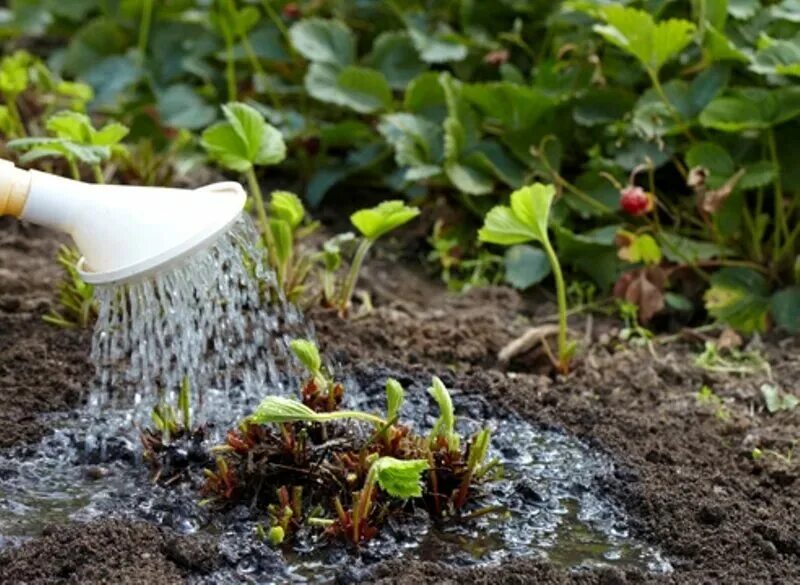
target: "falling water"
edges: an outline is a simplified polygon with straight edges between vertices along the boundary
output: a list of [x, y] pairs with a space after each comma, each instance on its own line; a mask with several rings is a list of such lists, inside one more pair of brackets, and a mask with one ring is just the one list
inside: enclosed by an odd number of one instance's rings
[[91, 406], [121, 408], [137, 405], [134, 420], [140, 422], [157, 400], [163, 399], [175, 405], [176, 392], [185, 378], [191, 384], [194, 412], [206, 414], [202, 397], [207, 389], [235, 389], [235, 398], [240, 405], [249, 398], [263, 396], [266, 392], [281, 393], [285, 384], [295, 385], [287, 343], [293, 338], [312, 335], [299, 311], [284, 299], [273, 272], [267, 268], [264, 249], [258, 245], [258, 233], [249, 217], [242, 215], [227, 232], [207, 248], [198, 251], [178, 266], [133, 282], [97, 287], [95, 292], [100, 308], [93, 340], [92, 357], [97, 369], [97, 387], [90, 400]]

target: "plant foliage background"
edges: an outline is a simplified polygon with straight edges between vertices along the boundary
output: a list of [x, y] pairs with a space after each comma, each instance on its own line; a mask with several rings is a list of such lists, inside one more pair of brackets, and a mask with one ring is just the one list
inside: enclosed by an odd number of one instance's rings
[[569, 271], [574, 295], [584, 301], [611, 293], [636, 307], [643, 322], [668, 312], [688, 321], [706, 313], [745, 332], [763, 331], [773, 324], [796, 334], [800, 326], [800, 1], [650, 0], [639, 2], [520, 0], [347, 0], [286, 2], [282, 0], [13, 0], [0, 13], [0, 33], [6, 49], [0, 68], [0, 133], [21, 142], [3, 156], [22, 154], [25, 164], [64, 156], [74, 176], [89, 168], [101, 179], [165, 182], [177, 171], [204, 161], [199, 134], [223, 119], [221, 105], [236, 101], [250, 105], [281, 133], [289, 149], [281, 169], [302, 181], [304, 202], [314, 208], [340, 184], [387, 191], [387, 199], [406, 198], [440, 211], [437, 200], [448, 204], [431, 227], [431, 258], [454, 289], [503, 279], [520, 288], [533, 286], [552, 274], [546, 253], [538, 245], [518, 244], [505, 250], [477, 243], [477, 231], [490, 207], [507, 202], [509, 193], [535, 181], [554, 184], [556, 194], [551, 221], [557, 255]]

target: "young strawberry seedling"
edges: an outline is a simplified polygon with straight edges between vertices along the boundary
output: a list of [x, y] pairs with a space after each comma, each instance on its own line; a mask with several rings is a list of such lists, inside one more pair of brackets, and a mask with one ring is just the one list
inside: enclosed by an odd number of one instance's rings
[[205, 426], [192, 427], [190, 395], [191, 391], [188, 379], [184, 377], [177, 399], [177, 409], [163, 400], [156, 404], [151, 414], [153, 428], [145, 428], [140, 431], [140, 440], [142, 444], [144, 457], [151, 469], [154, 483], [158, 483], [163, 478], [169, 484], [186, 478], [192, 464], [206, 465], [208, 458], [203, 448], [207, 433]]
[[262, 529], [263, 537], [273, 543], [283, 542], [303, 527], [321, 527], [329, 537], [343, 538], [357, 545], [373, 538], [387, 519], [415, 506], [425, 508], [433, 518], [460, 517], [469, 503], [478, 497], [477, 485], [492, 478], [497, 462], [487, 461], [490, 433], [485, 428], [465, 443], [455, 429], [455, 416], [451, 396], [439, 378], [434, 378], [430, 392], [439, 406], [440, 415], [429, 436], [418, 435], [409, 427], [398, 422], [406, 391], [394, 378], [386, 381], [386, 415], [341, 409], [345, 388], [326, 371], [316, 346], [308, 340], [294, 340], [290, 346], [309, 374], [300, 391], [300, 400], [269, 395], [235, 430], [229, 431], [225, 443], [213, 449], [217, 456], [215, 469], [207, 470], [203, 493], [209, 503], [222, 508], [246, 501], [255, 510], [266, 510], [270, 530]]
[[509, 206], [497, 206], [490, 210], [485, 219], [484, 226], [479, 232], [479, 239], [484, 242], [508, 246], [534, 241], [538, 242], [544, 250], [550, 263], [556, 286], [559, 321], [557, 357], [553, 358], [554, 365], [562, 374], [568, 371], [577, 346], [568, 339], [566, 285], [559, 261], [549, 237], [548, 226], [555, 190], [553, 186], [538, 183], [512, 192]]

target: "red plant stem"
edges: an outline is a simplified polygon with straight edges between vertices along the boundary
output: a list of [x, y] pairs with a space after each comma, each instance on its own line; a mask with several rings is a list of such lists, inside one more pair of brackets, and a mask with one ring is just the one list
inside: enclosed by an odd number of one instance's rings
[[439, 499], [438, 480], [435, 468], [433, 465], [432, 457], [431, 456], [430, 467], [430, 473], [431, 485], [434, 498], [434, 503], [436, 514], [437, 516], [441, 516], [441, 508]]
[[473, 474], [471, 469], [464, 477], [461, 482], [455, 503], [457, 509], [461, 508], [465, 505], [467, 498], [470, 484], [472, 480]]

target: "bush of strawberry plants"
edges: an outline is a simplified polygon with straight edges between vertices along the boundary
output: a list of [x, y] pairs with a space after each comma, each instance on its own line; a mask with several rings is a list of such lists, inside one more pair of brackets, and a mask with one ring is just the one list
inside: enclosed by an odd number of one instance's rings
[[[684, 319], [713, 318], [745, 332], [764, 331], [773, 324], [792, 333], [800, 330], [800, 174], [793, 162], [800, 122], [800, 20], [796, 1], [655, 0], [613, 3], [598, 0], [463, 2], [452, 0], [379, 1], [185, 0], [165, 3], [87, 0], [62, 6], [45, 0], [18, 0], [2, 13], [0, 32], [10, 50], [24, 45], [29, 53], [8, 53], [0, 65], [0, 131], [28, 153], [51, 147], [73, 168], [80, 163], [96, 173], [111, 145], [94, 143], [107, 126], [77, 142], [65, 125], [53, 122], [63, 109], [83, 110], [129, 127], [130, 145], [145, 139], [174, 159], [176, 133], [192, 136], [178, 158], [184, 166], [198, 160], [200, 134], [219, 122], [222, 103], [243, 102], [256, 110], [283, 135], [288, 151], [279, 168], [301, 180], [304, 200], [313, 208], [341, 183], [386, 190], [432, 208], [439, 199], [455, 210], [437, 219], [431, 238], [434, 260], [455, 289], [504, 280], [523, 289], [539, 283], [552, 273], [547, 251], [535, 242], [518, 242], [505, 250], [478, 243], [477, 232], [490, 208], [507, 203], [510, 193], [539, 181], [556, 190], [550, 220], [554, 250], [573, 282], [586, 281], [638, 308], [638, 319], [645, 323], [669, 311]], [[70, 128], [84, 123], [71, 114]]]

